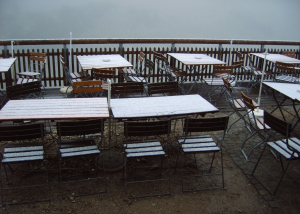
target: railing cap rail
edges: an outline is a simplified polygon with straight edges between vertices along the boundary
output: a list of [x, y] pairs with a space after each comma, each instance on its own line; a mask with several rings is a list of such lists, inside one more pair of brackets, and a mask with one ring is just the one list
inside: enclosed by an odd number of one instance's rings
[[[109, 38], [105, 38], [107, 39], [101, 38], [86, 38], [82, 39], [72, 39], [72, 44], [120, 44], [120, 43], [124, 44], [128, 43], [135, 44], [140, 44], [142, 43], [147, 44], [152, 43], [161, 44], [166, 43], [189, 44], [230, 44], [237, 45], [235, 44], [244, 45], [300, 45], [300, 41], [296, 41], [262, 40], [237, 40], [221, 39], [223, 40], [217, 39], [200, 39], [192, 38], [188, 39], [180, 38], [172, 38], [174, 39], [166, 38]], [[22, 45], [46, 45], [69, 44], [71, 39], [31, 39], [21, 40], [15, 39], [17, 40], [11, 39], [13, 40], [0, 40], [0, 45], [2, 46], [7, 45], [11, 45], [11, 41], [14, 41], [15, 44]]]

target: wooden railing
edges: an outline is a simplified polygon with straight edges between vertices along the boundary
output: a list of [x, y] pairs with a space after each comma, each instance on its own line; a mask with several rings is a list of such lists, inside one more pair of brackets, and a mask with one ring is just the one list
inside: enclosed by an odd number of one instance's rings
[[[59, 55], [62, 54], [73, 71], [80, 71], [81, 69], [76, 58], [77, 55], [115, 54], [120, 54], [132, 64], [135, 65], [140, 51], [143, 51], [148, 59], [154, 60], [152, 52], [155, 51], [165, 54], [169, 52], [196, 53], [203, 53], [226, 62], [230, 65], [231, 61], [237, 57], [231, 54], [232, 50], [237, 50], [244, 54], [252, 52], [261, 52], [266, 50], [270, 53], [279, 53], [284, 50], [296, 52], [296, 56], [299, 60], [299, 50], [300, 42], [286, 41], [263, 41], [241, 40], [215, 40], [193, 39], [73, 39], [71, 53], [68, 47], [71, 40], [65, 39], [60, 40], [29, 40], [7, 41], [0, 41], [1, 52], [0, 57], [9, 57], [13, 56], [17, 58], [15, 63], [11, 70], [12, 77], [16, 77], [16, 74], [27, 69], [29, 62], [28, 56], [30, 51], [39, 52], [43, 52], [47, 53], [47, 63], [43, 83], [45, 87], [60, 87], [66, 84], [62, 66], [60, 64]], [[196, 72], [201, 71], [201, 78], [212, 75], [212, 65], [203, 70], [202, 66], [197, 66]], [[155, 72], [149, 81], [156, 82], [163, 76], [156, 67]], [[5, 76], [2, 72], [0, 76], [0, 89], [6, 89]], [[174, 62], [176, 66], [184, 70], [188, 70], [185, 66], [178, 62]], [[192, 73], [187, 80], [191, 81], [196, 80]], [[245, 58], [245, 65], [249, 64], [247, 58]], [[61, 45], [63, 47], [54, 49], [57, 45]], [[12, 78], [10, 81], [12, 84], [15, 80]], [[125, 48], [124, 45], [132, 47], [130, 48]], [[21, 48], [30, 46], [30, 49]], [[147, 46], [152, 46], [155, 44], [155, 48]], [[76, 46], [83, 46], [77, 49]], [[196, 46], [205, 46], [205, 48]], [[90, 48], [81, 48], [87, 46]], [[288, 46], [293, 48], [284, 48]], [[14, 48], [12, 54], [12, 46]]]

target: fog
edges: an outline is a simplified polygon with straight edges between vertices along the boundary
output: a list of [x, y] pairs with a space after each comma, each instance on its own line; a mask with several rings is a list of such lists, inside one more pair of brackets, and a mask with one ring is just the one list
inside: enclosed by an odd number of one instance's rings
[[299, 23], [300, 17], [300, 0], [294, 0], [196, 0], [187, 0], [183, 1], [173, 0], [163, 0], [141, 1], [129, 0], [124, 1], [116, 0], [26, 0], [0, 0], [0, 40], [34, 39], [57, 39], [68, 38], [71, 31], [74, 38], [182, 38], [227, 39], [273, 40], [300, 41]]

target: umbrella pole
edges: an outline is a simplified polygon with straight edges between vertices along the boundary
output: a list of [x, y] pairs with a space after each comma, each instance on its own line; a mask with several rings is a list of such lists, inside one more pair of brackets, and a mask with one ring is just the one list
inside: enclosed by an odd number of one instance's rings
[[265, 69], [266, 59], [266, 55], [268, 55], [267, 50], [264, 54], [263, 52], [264, 56], [264, 61], [262, 74], [260, 84], [259, 94], [258, 99], [258, 106], [260, 106], [261, 96], [262, 86], [264, 77]]

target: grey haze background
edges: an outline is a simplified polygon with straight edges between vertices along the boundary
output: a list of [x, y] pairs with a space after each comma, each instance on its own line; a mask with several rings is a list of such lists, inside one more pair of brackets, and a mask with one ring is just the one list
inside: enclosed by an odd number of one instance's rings
[[300, 41], [299, 25], [300, 15], [300, 0], [294, 0], [171, 0], [153, 0], [149, 1], [139, 0], [21, 0], [0, 0], [0, 40], [34, 39], [53, 39], [68, 38], [71, 31], [74, 38], [192, 38], [270, 40]]

